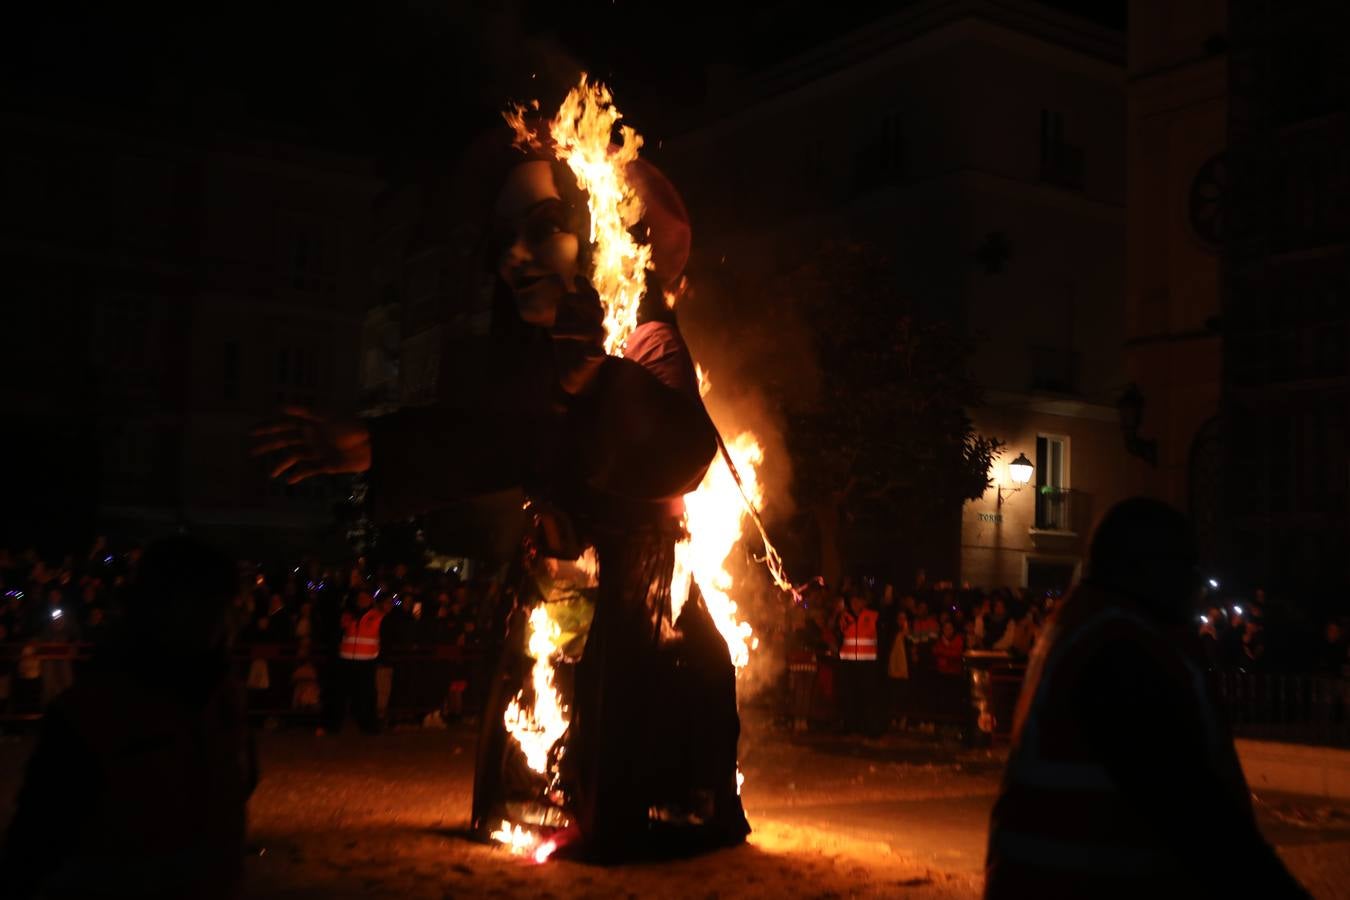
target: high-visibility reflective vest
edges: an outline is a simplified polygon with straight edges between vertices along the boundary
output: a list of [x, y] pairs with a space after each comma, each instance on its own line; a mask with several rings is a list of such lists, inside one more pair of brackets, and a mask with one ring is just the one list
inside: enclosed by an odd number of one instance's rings
[[877, 657], [877, 611], [865, 609], [855, 616], [850, 612], [846, 612], [841, 619], [843, 640], [840, 648], [839, 659], [849, 661], [875, 661]]
[[376, 660], [380, 649], [379, 634], [383, 614], [377, 609], [372, 607], [354, 621], [350, 621], [344, 627], [344, 634], [340, 645], [339, 656], [344, 659], [364, 661]]
[[1141, 811], [1122, 790], [1073, 727], [1069, 706], [1079, 666], [1107, 642], [1129, 642], [1175, 677], [1176, 692], [1193, 692], [1195, 709], [1203, 711], [1211, 771], [1228, 783], [1236, 798], [1246, 797], [1247, 789], [1233, 746], [1213, 709], [1203, 671], [1183, 654], [1154, 623], [1120, 604], [1104, 603], [1066, 629], [1054, 621], [1033, 650], [1014, 721], [1014, 746], [1009, 758], [989, 840], [986, 896], [1116, 896], [1123, 885], [1166, 881], [1183, 873], [1182, 848], [1161, 846], [1149, 816], [1165, 815], [1165, 810]]

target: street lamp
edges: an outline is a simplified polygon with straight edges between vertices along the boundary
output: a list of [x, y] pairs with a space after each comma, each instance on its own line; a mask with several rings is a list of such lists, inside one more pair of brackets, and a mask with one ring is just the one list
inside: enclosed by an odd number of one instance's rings
[[1002, 506], [1005, 495], [1010, 495], [1017, 492], [1031, 481], [1034, 471], [1034, 466], [1024, 453], [1020, 453], [1008, 466], [1010, 479], [1017, 486], [1006, 490], [1002, 485], [998, 486], [997, 505]]

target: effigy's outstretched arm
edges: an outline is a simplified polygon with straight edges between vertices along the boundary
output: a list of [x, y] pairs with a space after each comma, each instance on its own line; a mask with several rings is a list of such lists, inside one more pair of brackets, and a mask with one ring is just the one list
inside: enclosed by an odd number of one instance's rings
[[433, 406], [407, 408], [368, 420], [372, 458], [368, 475], [373, 516], [384, 522], [431, 511], [471, 497], [521, 484], [547, 436], [551, 403], [558, 392], [558, 380], [549, 343], [518, 346], [480, 340], [448, 344], [441, 365], [442, 399]]

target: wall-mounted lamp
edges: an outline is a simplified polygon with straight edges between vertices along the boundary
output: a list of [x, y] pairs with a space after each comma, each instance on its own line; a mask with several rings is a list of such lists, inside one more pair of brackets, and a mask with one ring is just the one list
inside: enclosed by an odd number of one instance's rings
[[1034, 465], [1022, 452], [1008, 466], [1010, 480], [1017, 486], [1005, 490], [1002, 484], [998, 485], [997, 504], [1001, 506], [1006, 495], [1010, 495], [1020, 491], [1022, 487], [1029, 483], [1034, 473]]

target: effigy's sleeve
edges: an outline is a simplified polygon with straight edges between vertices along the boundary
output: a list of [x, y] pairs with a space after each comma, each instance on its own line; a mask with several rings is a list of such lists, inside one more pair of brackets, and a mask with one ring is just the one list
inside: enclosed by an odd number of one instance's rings
[[638, 499], [660, 499], [678, 497], [696, 487], [717, 452], [716, 431], [699, 398], [667, 386], [645, 368], [628, 360], [611, 358], [602, 372], [604, 407], [597, 424], [605, 462], [604, 480], [606, 489]]
[[441, 364], [452, 368], [442, 383], [454, 385], [454, 391], [434, 406], [407, 408], [368, 420], [371, 442], [371, 466], [368, 477], [372, 514], [377, 521], [388, 521], [432, 511], [467, 498], [519, 485], [545, 442], [549, 400], [557, 384], [549, 347], [506, 347], [486, 342], [463, 342]]
[[624, 357], [641, 365], [667, 386], [695, 398], [699, 397], [699, 381], [694, 363], [681, 334], [673, 323], [658, 321], [650, 321], [639, 325], [629, 338], [625, 348]]

